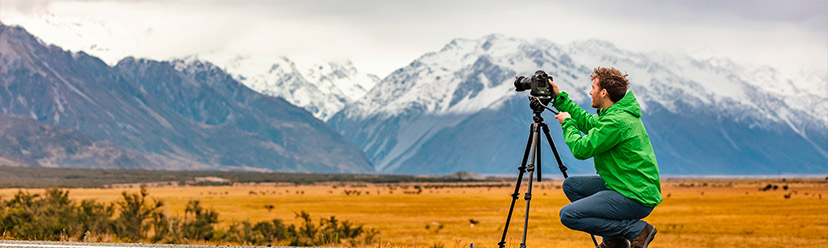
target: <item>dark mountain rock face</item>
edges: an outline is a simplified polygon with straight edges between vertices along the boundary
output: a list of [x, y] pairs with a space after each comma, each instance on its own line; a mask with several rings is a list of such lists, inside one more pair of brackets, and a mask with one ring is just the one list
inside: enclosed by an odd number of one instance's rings
[[123, 168], [134, 169], [147, 168], [152, 164], [143, 156], [114, 146], [109, 142], [97, 140], [79, 132], [41, 123], [26, 117], [0, 115], [0, 156], [3, 166], [65, 167], [78, 168]]
[[198, 61], [184, 61], [162, 62], [128, 58], [111, 67], [94, 57], [82, 53], [71, 53], [54, 46], [47, 46], [21, 28], [0, 25], [0, 87], [0, 108], [3, 114], [26, 116], [43, 123], [74, 130], [100, 140], [108, 141], [117, 146], [144, 155], [149, 161], [147, 168], [182, 169], [262, 170], [309, 172], [366, 172], [371, 170], [370, 164], [359, 149], [305, 111], [277, 98], [260, 95], [240, 84], [213, 65]]

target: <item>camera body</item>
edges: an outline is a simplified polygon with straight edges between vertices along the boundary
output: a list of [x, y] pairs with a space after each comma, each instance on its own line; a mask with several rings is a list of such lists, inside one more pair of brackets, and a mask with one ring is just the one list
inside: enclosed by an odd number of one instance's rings
[[542, 113], [548, 104], [552, 101], [555, 96], [548, 81], [553, 79], [544, 70], [537, 70], [534, 75], [528, 78], [523, 76], [517, 76], [514, 83], [516, 91], [524, 91], [530, 88], [530, 106], [536, 114]]
[[524, 91], [530, 88], [530, 94], [536, 97], [550, 99], [554, 97], [551, 87], [547, 81], [553, 79], [544, 70], [538, 70], [531, 77], [517, 76], [514, 82], [515, 87], [517, 91]]

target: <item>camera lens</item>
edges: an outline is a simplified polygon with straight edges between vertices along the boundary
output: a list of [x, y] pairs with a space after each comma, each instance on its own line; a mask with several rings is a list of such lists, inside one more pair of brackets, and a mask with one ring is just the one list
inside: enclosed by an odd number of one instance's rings
[[531, 83], [530, 85], [531, 80], [528, 78], [521, 76], [517, 76], [514, 82], [514, 85], [516, 89], [516, 91], [523, 91], [531, 88]]

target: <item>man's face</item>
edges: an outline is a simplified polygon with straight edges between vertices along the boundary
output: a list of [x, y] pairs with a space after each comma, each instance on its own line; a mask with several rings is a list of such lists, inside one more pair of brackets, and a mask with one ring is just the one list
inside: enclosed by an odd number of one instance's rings
[[602, 106], [602, 100], [603, 98], [601, 94], [602, 94], [603, 89], [600, 88], [598, 84], [599, 80], [600, 79], [596, 78], [593, 81], [591, 90], [589, 93], [592, 99], [591, 106], [594, 108], [601, 108]]

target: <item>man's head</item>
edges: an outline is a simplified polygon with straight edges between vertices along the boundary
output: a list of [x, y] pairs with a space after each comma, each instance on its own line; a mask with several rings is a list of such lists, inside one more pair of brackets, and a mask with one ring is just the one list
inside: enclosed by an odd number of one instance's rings
[[626, 93], [629, 84], [626, 78], [627, 75], [614, 68], [605, 68], [599, 67], [594, 69], [591, 79], [593, 80], [592, 89], [589, 93], [592, 99], [592, 108], [607, 108], [621, 99]]

